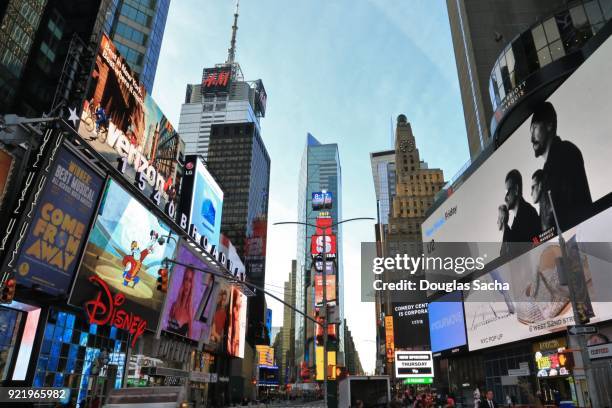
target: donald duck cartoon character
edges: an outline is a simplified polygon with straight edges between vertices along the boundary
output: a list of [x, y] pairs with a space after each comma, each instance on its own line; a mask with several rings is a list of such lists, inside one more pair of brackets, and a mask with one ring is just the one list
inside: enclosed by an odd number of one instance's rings
[[150, 233], [150, 241], [146, 248], [141, 251], [137, 241], [132, 241], [130, 254], [124, 256], [122, 262], [124, 267], [123, 276], [124, 280], [122, 285], [127, 286], [131, 282], [133, 282], [132, 288], [134, 288], [140, 280], [139, 273], [144, 259], [151, 253], [152, 253], [156, 242], [158, 241], [159, 235], [158, 233], [152, 230]]

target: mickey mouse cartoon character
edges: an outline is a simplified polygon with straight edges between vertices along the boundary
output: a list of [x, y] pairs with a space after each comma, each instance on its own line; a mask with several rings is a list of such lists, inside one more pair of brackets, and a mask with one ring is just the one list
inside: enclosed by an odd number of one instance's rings
[[150, 236], [150, 242], [144, 250], [141, 250], [137, 241], [132, 241], [130, 254], [124, 256], [122, 262], [124, 267], [123, 276], [124, 280], [122, 285], [127, 286], [131, 283], [133, 289], [140, 280], [138, 276], [142, 266], [142, 263], [147, 256], [152, 253], [156, 242], [157, 242], [161, 245], [164, 241], [159, 239], [159, 234], [151, 229]]

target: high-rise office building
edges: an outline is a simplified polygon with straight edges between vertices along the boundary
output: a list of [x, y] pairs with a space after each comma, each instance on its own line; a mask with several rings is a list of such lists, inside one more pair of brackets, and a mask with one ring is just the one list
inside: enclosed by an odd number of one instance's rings
[[262, 80], [246, 81], [239, 64], [235, 61], [238, 8], [238, 4], [234, 16], [234, 24], [232, 28], [232, 37], [227, 59], [225, 63], [218, 64], [210, 68], [204, 68], [201, 83], [187, 85], [185, 99], [181, 109], [178, 129], [185, 143], [187, 154], [197, 154], [207, 160], [212, 125], [223, 123], [242, 123], [249, 122], [254, 124], [260, 133], [260, 118], [265, 116], [267, 96]]
[[345, 343], [345, 364], [347, 371], [348, 375], [363, 375], [364, 373], [359, 354], [354, 341], [351, 331], [348, 326], [346, 319], [345, 318], [343, 326]]
[[153, 85], [169, 8], [170, 0], [112, 0], [115, 6], [112, 23], [109, 34], [120, 53], [124, 56], [134, 71], [139, 74], [140, 83], [143, 83], [148, 93], [152, 92]]
[[[284, 307], [283, 321], [281, 354], [279, 359], [280, 363], [280, 376], [281, 384], [285, 384], [294, 382], [296, 377], [295, 362], [295, 313], [291, 308]], [[297, 260], [292, 260], [291, 265], [291, 271], [287, 280], [284, 284], [284, 294], [283, 298], [284, 302], [294, 306], [296, 301], [295, 295], [296, 269]]]
[[[461, 94], [469, 146], [470, 156], [474, 159], [491, 140], [490, 125], [494, 110], [490, 99], [489, 77], [500, 54], [512, 39], [540, 20], [549, 16], [558, 9], [566, 6], [567, 1], [561, 0], [536, 1], [530, 0], [508, 0], [500, 1], [478, 0], [447, 0], [447, 6]], [[513, 71], [514, 59], [504, 60], [504, 68]]]
[[[306, 144], [302, 158], [298, 186], [298, 222], [314, 225], [321, 213], [312, 209], [312, 194], [324, 191], [332, 194], [333, 200], [332, 209], [327, 211], [326, 215], [331, 217], [332, 223], [340, 222], [342, 215], [341, 168], [338, 147], [336, 143], [324, 144], [320, 143], [314, 136], [308, 133]], [[314, 316], [313, 304], [314, 294], [314, 283], [311, 274], [312, 255], [311, 250], [311, 238], [317, 230], [312, 226], [298, 225], [296, 277], [296, 309], [305, 310]], [[314, 325], [296, 312], [295, 319], [295, 350], [296, 366], [301, 367], [304, 361], [308, 367], [313, 367], [315, 362], [315, 330]], [[344, 315], [343, 306], [344, 295], [343, 290], [342, 244], [342, 230], [341, 225], [332, 227], [332, 232], [336, 237], [337, 246], [336, 267], [337, 297], [339, 312], [342, 320]], [[341, 353], [344, 347], [343, 340], [343, 330], [338, 333], [338, 348]], [[327, 294], [330, 299], [332, 294]]]
[[0, 2], [0, 113], [14, 113], [29, 117], [36, 117], [46, 113], [52, 116], [59, 113], [50, 111], [61, 103], [57, 95], [64, 96], [66, 103], [80, 101], [79, 97], [71, 98], [78, 89], [84, 89], [91, 66], [91, 58], [95, 53], [100, 32], [109, 30], [111, 26], [111, 16], [116, 6], [112, 0], [83, 0], [76, 2], [71, 2], [56, 0], [9, 0]]
[[[269, 183], [270, 179], [270, 158], [257, 127], [254, 123], [239, 123], [237, 124], [216, 124], [212, 126], [208, 159], [208, 168], [224, 191], [223, 210], [221, 233], [228, 237], [244, 261], [248, 280], [259, 286], [265, 286], [265, 266]], [[269, 344], [269, 335], [265, 328], [265, 296], [259, 292], [255, 297], [249, 298], [247, 340], [252, 344]]]
[[[395, 149], [371, 154], [372, 169], [378, 207], [378, 222], [376, 230], [377, 255], [383, 257], [393, 257], [398, 254], [411, 254], [417, 256], [421, 255], [421, 224], [428, 208], [432, 205], [435, 196], [445, 184], [442, 170], [429, 168], [427, 163], [420, 158], [412, 128], [405, 115], [401, 114], [397, 119], [395, 134]], [[385, 362], [386, 356], [384, 322], [383, 316], [390, 316], [390, 305], [393, 301], [387, 292], [378, 292], [375, 301], [377, 344], [377, 373], [383, 373], [390, 368]], [[387, 282], [398, 278], [398, 274], [385, 273], [384, 278]]]

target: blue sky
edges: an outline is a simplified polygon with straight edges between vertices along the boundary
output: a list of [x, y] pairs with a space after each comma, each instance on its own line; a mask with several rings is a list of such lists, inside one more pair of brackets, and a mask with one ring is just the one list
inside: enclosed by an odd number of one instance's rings
[[[343, 174], [343, 217], [376, 216], [376, 204], [369, 156], [370, 152], [391, 149], [391, 121], [403, 112], [411, 123], [421, 156], [432, 167], [441, 167], [447, 180], [467, 161], [469, 156], [445, 0], [316, 0], [286, 2], [267, 0], [241, 0], [236, 59], [240, 64], [247, 80], [262, 79], [268, 94], [267, 115], [262, 121], [262, 135], [271, 158], [271, 176], [266, 280], [269, 290], [280, 295], [295, 255], [296, 229], [286, 226], [271, 226], [273, 222], [297, 219], [297, 182], [300, 162], [308, 131], [323, 143], [338, 143]], [[187, 83], [196, 83], [201, 79], [202, 69], [225, 61], [230, 38], [234, 4], [233, 0], [174, 0], [171, 4], [153, 92], [154, 98], [176, 128]], [[346, 316], [366, 371], [373, 372], [375, 361], [375, 324], [373, 303], [360, 303], [357, 296], [347, 296], [345, 303]], [[344, 225], [344, 247], [345, 294], [359, 293], [359, 243], [374, 241], [373, 223], [362, 222]], [[273, 310], [273, 325], [282, 326], [283, 306], [269, 298], [268, 304]]]

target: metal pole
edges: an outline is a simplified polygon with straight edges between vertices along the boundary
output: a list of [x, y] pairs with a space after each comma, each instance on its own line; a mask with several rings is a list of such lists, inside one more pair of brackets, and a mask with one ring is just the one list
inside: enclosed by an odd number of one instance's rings
[[[328, 321], [327, 298], [327, 293], [326, 288], [327, 284], [326, 277], [326, 257], [327, 253], [326, 248], [326, 226], [323, 230], [323, 239], [322, 258], [323, 262], [322, 275], [323, 286], [322, 299], [323, 320], [324, 324], [323, 329], [323, 342], [324, 364], [324, 368], [323, 372], [324, 378], [324, 402], [326, 408], [328, 405], [328, 377], [327, 373], [328, 367], [327, 345], [328, 337]], [[315, 275], [316, 273], [316, 267], [315, 269]]]
[[[590, 358], [588, 354], [587, 341], [584, 334], [578, 334], [577, 338], [582, 359], [590, 401], [586, 401], [590, 407], [600, 407], [596, 386], [593, 380], [593, 375]], [[565, 261], [563, 265], [567, 265], [567, 250], [565, 241], [562, 235], [563, 232], [560, 227], [550, 190], [547, 192], [556, 226], [562, 253], [562, 259]], [[567, 276], [568, 289], [573, 311], [574, 322], [575, 326], [580, 324], [580, 318], [577, 306], [577, 300], [573, 281], [573, 277]], [[566, 268], [563, 273], [568, 273]]]

